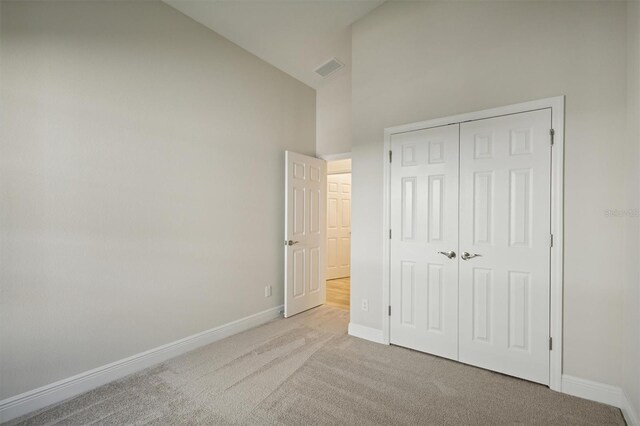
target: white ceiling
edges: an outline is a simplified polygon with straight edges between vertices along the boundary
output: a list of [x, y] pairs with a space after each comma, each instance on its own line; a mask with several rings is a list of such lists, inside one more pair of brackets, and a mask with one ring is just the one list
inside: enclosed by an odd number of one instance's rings
[[163, 0], [168, 4], [243, 48], [317, 90], [326, 81], [314, 73], [315, 69], [334, 56], [346, 65], [351, 63], [351, 38], [350, 25], [384, 2], [384, 0], [232, 0]]

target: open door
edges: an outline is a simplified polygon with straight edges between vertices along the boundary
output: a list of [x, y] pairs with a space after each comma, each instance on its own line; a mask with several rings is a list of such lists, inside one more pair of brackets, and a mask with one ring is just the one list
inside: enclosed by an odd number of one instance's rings
[[341, 278], [350, 277], [350, 258], [351, 236], [351, 173], [341, 173], [339, 174], [329, 174], [327, 178], [327, 260], [326, 280], [331, 280]]
[[326, 202], [326, 162], [320, 159], [292, 152], [286, 151], [285, 156], [286, 167], [285, 178], [285, 301], [284, 317], [288, 317], [325, 303], [325, 256]]

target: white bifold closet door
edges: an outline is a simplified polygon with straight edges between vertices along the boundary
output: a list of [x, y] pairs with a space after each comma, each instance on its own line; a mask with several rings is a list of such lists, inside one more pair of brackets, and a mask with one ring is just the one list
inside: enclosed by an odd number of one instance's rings
[[550, 143], [551, 109], [545, 109], [393, 135], [391, 141], [393, 160], [391, 166], [391, 307], [390, 338], [392, 343], [545, 384], [549, 382], [550, 200], [551, 147]]
[[457, 250], [458, 240], [458, 202], [459, 124], [392, 135], [391, 192], [391, 228], [393, 233], [391, 241], [391, 324], [390, 331], [391, 343], [453, 359], [458, 358], [458, 268], [457, 257], [450, 258], [444, 253]]
[[482, 256], [460, 261], [460, 336], [459, 361], [544, 384], [549, 384], [550, 212], [550, 200], [551, 146], [550, 141], [551, 109], [536, 111], [470, 122], [461, 124], [460, 157], [460, 250]]

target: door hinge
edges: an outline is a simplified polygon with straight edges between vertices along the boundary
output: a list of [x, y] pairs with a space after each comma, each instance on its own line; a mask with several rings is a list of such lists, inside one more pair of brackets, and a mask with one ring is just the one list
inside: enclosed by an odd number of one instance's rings
[[554, 129], [550, 129], [550, 137], [552, 147], [554, 145], [554, 141], [555, 131]]
[[392, 239], [392, 231], [393, 230], [389, 229], [389, 239]]
[[389, 161], [391, 164], [392, 160], [392, 152], [390, 149], [389, 154]]
[[549, 350], [552, 350], [553, 346], [552, 337], [549, 337]]
[[553, 247], [554, 243], [554, 239], [553, 234], [550, 234], [550, 247]]
[[391, 316], [391, 305], [389, 305], [388, 308], [388, 316]]

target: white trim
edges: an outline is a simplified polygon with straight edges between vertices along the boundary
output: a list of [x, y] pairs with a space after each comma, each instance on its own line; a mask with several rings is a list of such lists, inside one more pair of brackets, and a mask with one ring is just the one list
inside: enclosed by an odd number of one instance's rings
[[400, 133], [463, 122], [477, 120], [541, 109], [550, 108], [556, 108], [564, 105], [564, 96], [547, 98], [483, 110], [471, 112], [445, 117], [418, 122], [406, 124], [385, 128], [385, 135]]
[[626, 393], [623, 390], [622, 394], [620, 408], [622, 410], [623, 414], [628, 426], [640, 426], [640, 417], [633, 406], [631, 402], [627, 397]]
[[317, 156], [317, 157], [326, 161], [332, 161], [346, 159], [351, 159], [352, 157], [352, 152], [346, 152], [344, 153], [320, 155]]
[[622, 391], [619, 387], [612, 386], [572, 376], [564, 374], [562, 376], [562, 392], [566, 394], [583, 398], [590, 400], [599, 402], [617, 407], [621, 407]]
[[348, 330], [349, 335], [367, 340], [378, 343], [385, 343], [383, 338], [383, 334], [382, 330], [377, 329], [364, 326], [352, 323], [349, 323]]
[[552, 153], [551, 214], [551, 231], [554, 236], [554, 245], [551, 252], [550, 273], [550, 335], [553, 339], [553, 349], [550, 353], [549, 388], [558, 391], [562, 391], [562, 362], [563, 338], [562, 334], [563, 310], [563, 227], [564, 127], [564, 110], [565, 100], [564, 96], [559, 96], [490, 109], [386, 128], [384, 132], [383, 183], [383, 249], [382, 282], [383, 296], [382, 303], [383, 339], [385, 343], [390, 344], [390, 320], [387, 311], [390, 300], [390, 283], [389, 271], [390, 241], [387, 236], [390, 225], [390, 203], [389, 199], [390, 183], [390, 165], [388, 159], [392, 135], [411, 131], [511, 114], [548, 108], [552, 109], [552, 127], [555, 131]]
[[553, 245], [550, 260], [550, 335], [553, 340], [553, 349], [550, 353], [550, 380], [549, 387], [554, 390], [562, 391], [563, 323], [563, 292], [564, 226], [564, 128], [565, 100], [563, 96], [549, 99], [548, 104], [552, 110], [552, 127], [555, 131], [551, 165], [551, 232], [553, 236]]
[[283, 306], [278, 306], [223, 325], [126, 358], [79, 374], [33, 390], [0, 401], [0, 423], [4, 422], [75, 396], [135, 372], [139, 371], [187, 352], [265, 323], [273, 319], [281, 317]]
[[566, 394], [606, 404], [620, 408], [624, 416], [626, 423], [630, 426], [640, 426], [640, 420], [633, 406], [622, 389], [618, 387], [563, 374], [562, 377], [562, 392]]
[[384, 141], [383, 178], [383, 227], [382, 231], [383, 249], [382, 280], [383, 278], [382, 294], [383, 340], [385, 344], [390, 344], [390, 318], [389, 314], [391, 277], [390, 276], [390, 247], [391, 241], [389, 237], [389, 231], [391, 226], [390, 221], [390, 163], [389, 159], [391, 148], [391, 136], [394, 132], [390, 129], [385, 129]]

